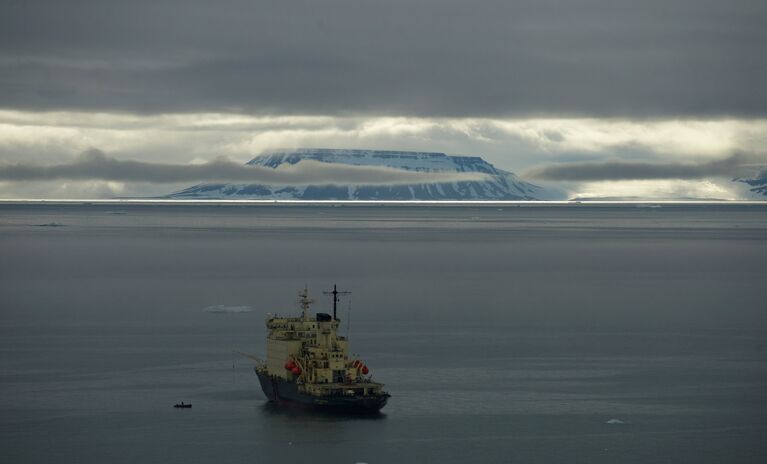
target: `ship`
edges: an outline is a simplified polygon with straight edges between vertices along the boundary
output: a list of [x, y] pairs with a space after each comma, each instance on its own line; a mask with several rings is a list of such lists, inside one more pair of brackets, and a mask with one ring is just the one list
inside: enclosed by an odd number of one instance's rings
[[339, 292], [335, 284], [332, 291], [324, 292], [333, 297], [333, 314], [319, 312], [310, 316], [310, 307], [313, 302], [309, 297], [307, 287], [299, 293], [299, 301], [302, 311], [299, 317], [282, 317], [270, 314], [266, 322], [267, 331], [266, 360], [258, 360], [254, 369], [264, 393], [269, 401], [277, 404], [296, 405], [313, 409], [331, 412], [364, 413], [377, 413], [385, 406], [390, 396], [384, 389], [384, 384], [374, 381], [370, 369], [363, 360], [349, 358], [349, 338], [338, 334], [340, 322], [337, 316], [337, 307], [339, 296], [351, 292]]

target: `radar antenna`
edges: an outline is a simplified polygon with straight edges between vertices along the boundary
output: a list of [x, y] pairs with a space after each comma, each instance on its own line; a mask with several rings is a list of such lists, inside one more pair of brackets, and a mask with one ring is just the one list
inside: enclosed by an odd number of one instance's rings
[[322, 293], [328, 295], [333, 295], [333, 320], [337, 320], [337, 304], [339, 300], [339, 295], [346, 295], [352, 293], [349, 291], [338, 291], [336, 286], [334, 283], [333, 291], [326, 291]]

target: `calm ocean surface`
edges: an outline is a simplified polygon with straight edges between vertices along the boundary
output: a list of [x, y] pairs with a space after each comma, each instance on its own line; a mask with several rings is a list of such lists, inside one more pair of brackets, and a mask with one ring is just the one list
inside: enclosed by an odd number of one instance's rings
[[[0, 205], [0, 462], [114, 462], [137, 463], [239, 462], [396, 463], [424, 462], [615, 463], [766, 463], [767, 459], [767, 206], [665, 205], [661, 208], [621, 206], [276, 206]], [[248, 359], [232, 354], [232, 350], [264, 354], [266, 313], [297, 313], [296, 292], [306, 284], [316, 300], [316, 311], [328, 311], [331, 301], [320, 293], [335, 284], [354, 293], [341, 304], [342, 332], [349, 328], [352, 350], [366, 360], [376, 380], [384, 382], [393, 397], [380, 416], [365, 418], [323, 415], [274, 408], [266, 403]], [[203, 309], [215, 305], [252, 307], [252, 312], [212, 313]], [[191, 411], [171, 408], [178, 401], [192, 402]]]

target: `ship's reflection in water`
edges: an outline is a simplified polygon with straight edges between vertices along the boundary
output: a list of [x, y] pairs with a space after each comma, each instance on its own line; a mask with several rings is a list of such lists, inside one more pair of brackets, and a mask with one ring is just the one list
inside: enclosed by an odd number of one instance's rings
[[378, 411], [367, 413], [353, 413], [334, 411], [326, 411], [315, 409], [292, 403], [282, 403], [278, 404], [274, 402], [268, 401], [257, 407], [267, 416], [275, 416], [298, 419], [303, 421], [308, 419], [321, 421], [332, 422], [351, 420], [371, 420], [373, 421], [386, 419], [386, 415], [383, 411]]

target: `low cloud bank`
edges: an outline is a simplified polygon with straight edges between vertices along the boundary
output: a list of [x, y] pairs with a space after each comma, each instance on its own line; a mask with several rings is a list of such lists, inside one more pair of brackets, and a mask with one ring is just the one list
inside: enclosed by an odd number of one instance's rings
[[767, 163], [767, 156], [750, 153], [737, 153], [723, 159], [697, 163], [669, 163], [645, 161], [632, 161], [614, 160], [552, 164], [535, 167], [527, 171], [523, 176], [543, 180], [584, 182], [593, 181], [640, 180], [669, 179], [701, 179], [715, 177], [736, 177], [756, 165]]
[[443, 172], [417, 172], [385, 167], [333, 164], [310, 160], [305, 160], [293, 165], [282, 165], [275, 169], [236, 163], [226, 158], [221, 158], [202, 164], [195, 165], [158, 163], [115, 159], [96, 149], [85, 152], [70, 163], [44, 166], [24, 163], [0, 164], [0, 181], [92, 180], [127, 182], [170, 183], [195, 182], [234, 182], [267, 184], [314, 185], [337, 184], [380, 185], [443, 183], [486, 180], [486, 175], [481, 173]]

